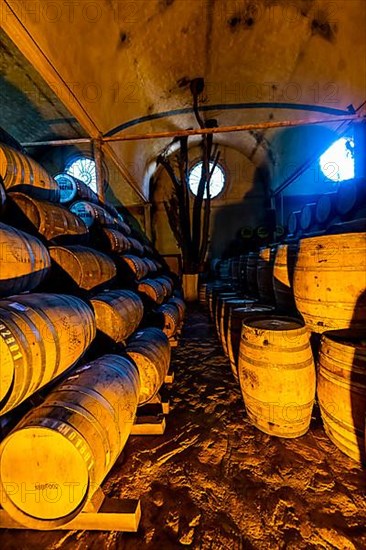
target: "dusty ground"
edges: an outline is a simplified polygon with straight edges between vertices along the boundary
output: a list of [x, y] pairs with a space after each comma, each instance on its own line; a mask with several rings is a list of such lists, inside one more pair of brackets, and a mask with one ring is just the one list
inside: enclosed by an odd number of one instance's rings
[[204, 313], [195, 309], [189, 312], [180, 347], [174, 350], [173, 359], [176, 371], [176, 378], [171, 392], [172, 410], [167, 419], [167, 430], [163, 436], [131, 437], [124, 452], [123, 461], [119, 461], [106, 480], [105, 491], [111, 496], [141, 497], [142, 518], [138, 534], [117, 533], [0, 531], [0, 545], [3, 550], [52, 549], [148, 549], [169, 550], [186, 546], [204, 550], [255, 549], [332, 550], [366, 549], [365, 472], [333, 446], [326, 436], [318, 419], [314, 416], [311, 429], [306, 436], [295, 440], [271, 438], [252, 427], [247, 420], [239, 389], [233, 379], [228, 362], [224, 356]]

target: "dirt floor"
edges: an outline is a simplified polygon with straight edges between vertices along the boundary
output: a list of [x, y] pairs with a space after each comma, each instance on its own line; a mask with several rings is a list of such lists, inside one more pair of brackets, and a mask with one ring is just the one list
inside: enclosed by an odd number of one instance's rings
[[255, 429], [247, 419], [240, 392], [206, 315], [202, 310], [190, 309], [179, 347], [172, 351], [176, 375], [171, 392], [171, 411], [168, 418], [165, 435], [130, 437], [121, 460], [115, 466], [105, 482], [104, 489], [109, 496], [140, 498], [142, 507], [141, 525], [137, 534], [126, 534], [114, 532], [64, 532], [0, 531], [0, 546], [3, 550], [52, 549], [151, 549], [166, 550], [187, 547], [204, 550], [255, 549], [332, 550], [366, 549], [365, 473], [327, 439], [316, 412], [307, 435], [293, 441], [271, 437]]

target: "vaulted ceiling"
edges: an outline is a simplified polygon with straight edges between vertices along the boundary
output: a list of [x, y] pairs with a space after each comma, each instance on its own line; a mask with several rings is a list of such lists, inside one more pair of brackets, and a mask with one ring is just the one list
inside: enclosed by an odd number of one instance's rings
[[[203, 76], [206, 85], [201, 105], [206, 117], [216, 118], [220, 126], [287, 120], [333, 119], [345, 115], [350, 104], [356, 108], [364, 102], [366, 93], [366, 2], [362, 0], [253, 0], [109, 0], [66, 2], [62, 0], [34, 2], [5, 0], [2, 5], [1, 63], [2, 87], [1, 125], [21, 141], [35, 141], [57, 136], [66, 138], [87, 135], [94, 137], [176, 130], [195, 127], [189, 83], [194, 78]], [[114, 158], [122, 172], [121, 187], [128, 182], [140, 191], [140, 198], [148, 196], [146, 168], [166, 144], [165, 139], [107, 144], [104, 153]], [[218, 135], [215, 140], [241, 151], [256, 164], [276, 162], [279, 128]], [[335, 131], [340, 122], [324, 124]], [[20, 66], [27, 76], [26, 80], [20, 78]], [[10, 114], [14, 106], [20, 116]], [[26, 59], [11, 44], [9, 37]]]

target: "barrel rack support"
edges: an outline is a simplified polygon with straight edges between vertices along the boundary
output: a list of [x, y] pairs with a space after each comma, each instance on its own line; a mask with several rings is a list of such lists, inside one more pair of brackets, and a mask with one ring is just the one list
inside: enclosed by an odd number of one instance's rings
[[[141, 516], [141, 508], [139, 499], [119, 499], [106, 497], [100, 487], [81, 513], [69, 523], [48, 530], [99, 530], [108, 531], [137, 532]], [[30, 529], [18, 523], [17, 523], [0, 505], [0, 529]]]
[[170, 410], [170, 402], [167, 388], [164, 384], [158, 394], [148, 403], [138, 408], [135, 422], [131, 431], [131, 435], [161, 435], [165, 432], [166, 424], [165, 415], [169, 414]]

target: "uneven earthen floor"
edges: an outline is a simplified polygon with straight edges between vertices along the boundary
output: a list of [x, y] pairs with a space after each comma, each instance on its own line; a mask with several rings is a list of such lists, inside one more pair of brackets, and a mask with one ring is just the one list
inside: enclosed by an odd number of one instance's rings
[[62, 532], [0, 531], [0, 545], [3, 550], [54, 549], [149, 549], [168, 550], [188, 546], [195, 549], [242, 549], [345, 550], [366, 548], [365, 473], [328, 441], [318, 418], [314, 417], [311, 428], [306, 436], [293, 440], [277, 439], [260, 432], [248, 423], [239, 388], [232, 377], [228, 361], [224, 356], [205, 313], [197, 309], [190, 309], [179, 347], [172, 351], [176, 375], [171, 392], [171, 412], [167, 419], [167, 428], [164, 436], [131, 436], [120, 461], [115, 466], [104, 484], [105, 492], [111, 496], [141, 498], [142, 516], [139, 532], [135, 534], [99, 532]]

